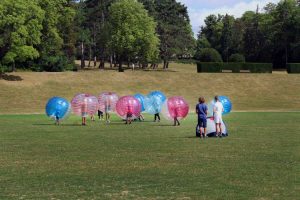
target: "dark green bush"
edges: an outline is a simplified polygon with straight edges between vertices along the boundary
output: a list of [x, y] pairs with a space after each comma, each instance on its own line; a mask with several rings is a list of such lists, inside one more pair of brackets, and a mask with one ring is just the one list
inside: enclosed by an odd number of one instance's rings
[[201, 61], [202, 62], [223, 62], [222, 58], [218, 51], [212, 48], [204, 48], [200, 50], [200, 51], [196, 53], [195, 57], [196, 59]]
[[0, 74], [5, 73], [10, 71], [10, 68], [8, 66], [4, 65], [3, 66], [0, 62]]
[[287, 69], [288, 73], [300, 73], [300, 63], [288, 63], [287, 65]]
[[205, 62], [202, 63], [198, 62], [197, 65], [197, 69], [198, 73], [205, 72], [213, 73], [217, 73], [221, 72], [222, 64], [224, 63], [220, 62], [209, 62], [205, 63]]
[[61, 72], [68, 68], [68, 61], [66, 57], [64, 56], [48, 56], [50, 57], [45, 57], [41, 59], [39, 64], [40, 70], [40, 71], [55, 72]]
[[177, 63], [184, 64], [196, 64], [198, 61], [194, 59], [179, 59], [174, 61]]
[[245, 56], [241, 54], [237, 53], [236, 54], [232, 54], [229, 58], [229, 60], [230, 62], [234, 62], [245, 63]]

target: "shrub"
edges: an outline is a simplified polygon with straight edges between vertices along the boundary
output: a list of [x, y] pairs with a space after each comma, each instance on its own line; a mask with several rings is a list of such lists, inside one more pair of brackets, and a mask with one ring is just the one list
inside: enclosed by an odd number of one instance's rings
[[55, 72], [61, 72], [65, 70], [68, 66], [67, 58], [64, 56], [48, 56], [50, 57], [45, 57], [41, 59], [39, 64], [40, 70], [40, 71]]
[[212, 48], [204, 48], [200, 50], [200, 51], [196, 53], [195, 57], [196, 59], [201, 61], [202, 62], [223, 62], [222, 58], [218, 51]]
[[288, 73], [300, 73], [300, 63], [288, 63], [287, 65], [287, 69]]
[[179, 59], [175, 61], [176, 63], [185, 64], [196, 64], [197, 62], [197, 60], [191, 59]]
[[229, 60], [230, 62], [234, 62], [245, 63], [245, 56], [241, 54], [237, 53], [236, 54], [232, 54], [229, 58]]
[[2, 65], [0, 62], [0, 74], [2, 74], [8, 72], [9, 72], [9, 67], [5, 66], [7, 65]]

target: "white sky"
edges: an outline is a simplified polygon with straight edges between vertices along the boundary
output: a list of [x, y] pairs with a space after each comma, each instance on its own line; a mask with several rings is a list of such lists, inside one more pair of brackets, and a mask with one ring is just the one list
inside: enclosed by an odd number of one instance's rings
[[249, 10], [254, 11], [256, 10], [258, 4], [260, 9], [261, 9], [269, 2], [277, 3], [281, 0], [178, 0], [176, 1], [181, 2], [184, 4], [188, 7], [189, 14], [191, 21], [192, 27], [195, 34], [196, 36], [201, 27], [199, 26], [204, 25], [204, 20], [208, 15], [213, 14], [226, 14], [233, 15], [236, 17], [240, 17], [244, 12]]

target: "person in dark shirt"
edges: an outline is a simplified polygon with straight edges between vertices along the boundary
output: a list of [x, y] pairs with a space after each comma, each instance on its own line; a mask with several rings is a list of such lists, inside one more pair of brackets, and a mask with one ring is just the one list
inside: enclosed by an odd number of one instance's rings
[[207, 114], [208, 108], [206, 104], [205, 105], [205, 101], [204, 97], [200, 97], [199, 99], [199, 103], [196, 106], [196, 112], [198, 116], [198, 126], [200, 130], [200, 137], [206, 137], [207, 120]]

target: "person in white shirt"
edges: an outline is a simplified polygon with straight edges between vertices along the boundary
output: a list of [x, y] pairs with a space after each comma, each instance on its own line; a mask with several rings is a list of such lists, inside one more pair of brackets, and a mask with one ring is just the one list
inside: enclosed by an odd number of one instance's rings
[[215, 96], [215, 100], [216, 104], [215, 102], [213, 110], [214, 119], [216, 126], [216, 136], [219, 137], [217, 136], [221, 137], [222, 135], [222, 114], [224, 110], [222, 103], [219, 101], [219, 97], [217, 96]]

